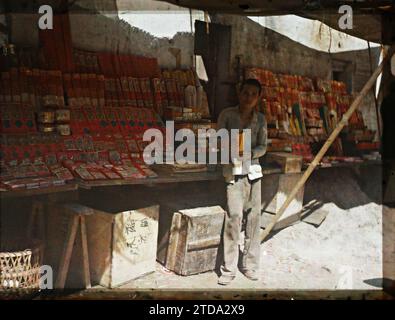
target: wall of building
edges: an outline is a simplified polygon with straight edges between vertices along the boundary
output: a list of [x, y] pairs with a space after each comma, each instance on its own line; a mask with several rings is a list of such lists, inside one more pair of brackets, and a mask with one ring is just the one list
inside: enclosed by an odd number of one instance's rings
[[84, 14], [70, 14], [71, 33], [74, 47], [82, 50], [93, 51], [103, 51], [125, 53], [147, 56], [148, 57], [157, 57], [160, 66], [174, 69], [176, 61], [174, 56], [168, 51], [172, 47], [181, 49], [181, 67], [191, 67], [193, 62], [193, 35], [190, 33], [177, 33], [172, 39], [164, 38], [158, 38], [140, 29], [134, 27], [122, 20], [116, 15], [112, 17], [100, 15]]
[[[253, 21], [246, 17], [231, 15], [211, 15], [212, 22], [228, 25], [232, 26], [231, 60], [234, 64], [237, 56], [242, 56], [241, 60], [243, 67], [250, 66], [260, 67], [278, 73], [296, 74], [313, 78], [332, 79], [333, 75], [332, 72], [336, 62], [341, 62], [348, 66], [345, 71], [351, 80], [349, 84], [349, 91], [353, 93], [359, 92], [370, 77], [370, 66], [368, 50], [359, 50], [335, 53], [330, 54], [326, 52], [315, 50], [294, 41], [270, 29], [262, 27], [259, 23]], [[369, 94], [362, 102], [361, 109], [366, 125], [373, 130], [377, 130], [377, 124], [376, 111], [373, 94]], [[376, 47], [371, 49], [372, 59], [372, 66], [374, 70], [379, 62], [380, 49]], [[229, 72], [231, 78], [236, 79], [236, 69], [232, 68]]]
[[[380, 53], [380, 48], [371, 48], [371, 61], [370, 59], [368, 50], [361, 50], [337, 53], [333, 54], [333, 59], [348, 61], [352, 65], [351, 69], [352, 75], [352, 92], [356, 93], [360, 92], [379, 63]], [[373, 89], [364, 99], [360, 107], [365, 123], [369, 129], [377, 131], [378, 127], [377, 123], [376, 108], [373, 91]], [[379, 101], [377, 105], [380, 105]]]
[[[245, 17], [233, 15], [214, 15], [210, 17], [213, 22], [232, 26], [232, 38], [231, 61], [235, 61], [236, 56], [242, 55], [241, 61], [244, 66], [258, 66], [272, 71], [278, 73], [286, 73], [295, 74], [312, 77], [329, 78], [331, 75], [331, 65], [330, 58], [328, 54], [311, 49], [288, 38], [272, 30], [263, 27], [259, 24]], [[230, 70], [231, 75], [234, 75], [235, 70]]]
[[[181, 66], [186, 68], [193, 66], [193, 50], [194, 42], [192, 33], [184, 32], [180, 32], [171, 38], [158, 38], [141, 29], [132, 26], [128, 23], [118, 18], [118, 12], [111, 8], [117, 8], [107, 4], [103, 8], [100, 1], [92, 1], [88, 7], [86, 2], [78, 1], [86, 7], [74, 6], [70, 13], [70, 20], [72, 41], [74, 47], [82, 50], [126, 53], [151, 57], [157, 57], [160, 67], [173, 68], [177, 65], [175, 58], [168, 50], [173, 47], [181, 49]], [[18, 13], [11, 16], [11, 40], [16, 46], [25, 47], [38, 47], [39, 43], [38, 38], [38, 30], [37, 23], [39, 15], [31, 13], [27, 14]]]
[[[285, 15], [281, 16], [248, 17], [263, 26], [284, 35], [297, 42], [317, 50], [327, 52], [342, 52], [346, 51], [367, 49], [368, 47], [367, 41], [347, 34], [332, 28], [318, 20], [307, 19], [296, 15]], [[379, 44], [371, 43], [371, 47], [377, 46]]]

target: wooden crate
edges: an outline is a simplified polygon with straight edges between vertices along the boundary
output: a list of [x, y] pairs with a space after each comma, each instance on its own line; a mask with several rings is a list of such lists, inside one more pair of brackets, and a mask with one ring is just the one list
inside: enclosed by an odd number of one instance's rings
[[225, 212], [220, 206], [214, 206], [210, 207], [202, 207], [191, 209], [179, 210], [173, 214], [170, 228], [168, 234], [168, 238], [162, 239], [162, 250], [158, 250], [158, 260], [162, 262], [166, 268], [182, 275], [189, 275], [214, 270], [216, 265], [218, 249], [220, 244]]
[[[103, 209], [94, 208], [95, 213], [86, 217], [88, 245], [91, 280], [92, 285], [100, 285], [110, 288], [115, 287], [145, 274], [155, 271], [158, 229], [159, 205], [124, 211], [102, 211]], [[48, 211], [48, 241], [46, 253], [46, 263], [54, 267], [54, 280], [57, 276], [61, 252], [64, 243], [70, 216], [64, 214], [58, 204], [50, 204]], [[83, 288], [82, 259], [80, 232], [78, 231], [65, 288]]]
[[297, 173], [301, 172], [303, 160], [303, 157], [298, 155], [294, 155], [289, 153], [281, 152], [271, 152], [273, 153], [268, 153], [266, 158], [268, 162], [275, 162], [279, 164], [282, 168], [282, 172], [285, 173]]
[[159, 205], [116, 213], [111, 213], [95, 210], [95, 214], [86, 217], [91, 275], [92, 284], [96, 283], [109, 288], [115, 287], [120, 285], [145, 274], [156, 271], [155, 270], [158, 230]]

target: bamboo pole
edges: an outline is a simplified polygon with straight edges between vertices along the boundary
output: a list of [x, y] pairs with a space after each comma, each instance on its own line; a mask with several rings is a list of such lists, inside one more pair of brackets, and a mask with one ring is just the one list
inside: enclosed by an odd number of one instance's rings
[[336, 127], [320, 150], [306, 170], [303, 175], [296, 184], [287, 198], [274, 217], [272, 222], [266, 227], [261, 235], [261, 243], [263, 242], [296, 195], [301, 188], [306, 182], [329, 148], [344, 127], [348, 122], [348, 121], [351, 116], [359, 106], [366, 95], [371, 89], [375, 82], [377, 78], [383, 70], [384, 65], [390, 56], [395, 53], [393, 48], [383, 59], [381, 63], [376, 69], [367, 82], [361, 91], [351, 105], [347, 112], [343, 116], [341, 120]]

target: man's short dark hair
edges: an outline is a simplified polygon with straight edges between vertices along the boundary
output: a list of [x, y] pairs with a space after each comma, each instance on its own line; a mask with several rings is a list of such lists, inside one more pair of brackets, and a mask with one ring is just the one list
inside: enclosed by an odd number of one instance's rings
[[251, 78], [243, 80], [240, 86], [240, 91], [242, 91], [245, 85], [249, 85], [257, 87], [259, 91], [259, 95], [261, 93], [262, 87], [259, 81], [253, 78]]

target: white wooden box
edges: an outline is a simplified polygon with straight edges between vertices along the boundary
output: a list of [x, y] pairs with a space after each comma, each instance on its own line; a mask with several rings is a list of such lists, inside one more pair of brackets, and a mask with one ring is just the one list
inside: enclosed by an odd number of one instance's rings
[[119, 286], [131, 280], [141, 276], [155, 271], [158, 231], [159, 205], [149, 207], [116, 213], [111, 213], [95, 210], [95, 214], [86, 217], [87, 225], [88, 244], [92, 284], [98, 284], [110, 288]]

